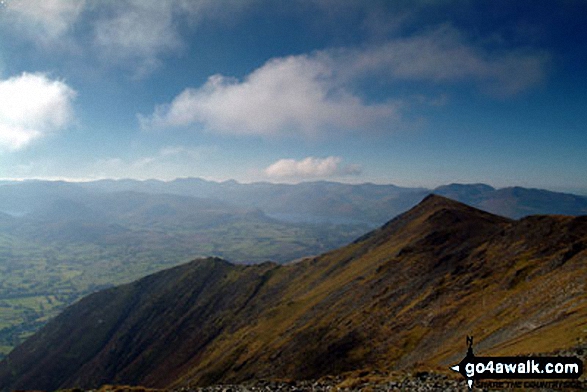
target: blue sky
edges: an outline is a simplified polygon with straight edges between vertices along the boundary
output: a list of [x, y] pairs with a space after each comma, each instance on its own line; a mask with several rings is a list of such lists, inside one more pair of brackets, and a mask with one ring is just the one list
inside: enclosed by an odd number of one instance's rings
[[471, 1], [199, 0], [128, 0], [106, 1], [72, 0], [3, 0], [0, 9], [0, 179], [31, 178], [85, 180], [102, 178], [171, 179], [190, 176], [216, 180], [291, 182], [326, 179], [353, 183], [368, 182], [431, 187], [453, 182], [483, 182], [499, 187], [516, 185], [587, 193], [587, 30], [584, 21], [587, 10], [586, 1]]

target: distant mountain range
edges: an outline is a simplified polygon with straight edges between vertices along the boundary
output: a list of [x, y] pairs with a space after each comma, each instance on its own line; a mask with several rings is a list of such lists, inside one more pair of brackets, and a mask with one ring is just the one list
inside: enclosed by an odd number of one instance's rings
[[[29, 389], [53, 390], [70, 387], [94, 388], [105, 383], [168, 387], [263, 379], [311, 379], [357, 370], [389, 372], [404, 369], [443, 369], [463, 359], [466, 335], [474, 335], [477, 355], [511, 355], [555, 352], [572, 349], [584, 343], [587, 314], [587, 217], [533, 216], [517, 220], [497, 216], [440, 196], [430, 195], [413, 208], [344, 247], [288, 265], [269, 263], [245, 266], [232, 264], [217, 258], [202, 259], [148, 276], [135, 282], [90, 295], [69, 308], [15, 350], [0, 365], [0, 390]], [[488, 198], [482, 194], [504, 195], [518, 201], [528, 190], [495, 190], [483, 186], [469, 187], [451, 186], [444, 189], [483, 202], [500, 198]], [[543, 196], [518, 205], [516, 212], [540, 206]], [[554, 197], [539, 190], [529, 193]]]
[[150, 193], [170, 193], [180, 195], [211, 198], [240, 206], [259, 209], [269, 215], [296, 221], [321, 221], [366, 223], [375, 227], [412, 207], [430, 193], [442, 195], [492, 213], [516, 219], [525, 216], [536, 214], [555, 214], [578, 215], [587, 214], [587, 197], [538, 189], [515, 187], [496, 189], [486, 184], [451, 184], [433, 189], [400, 187], [393, 185], [357, 184], [344, 184], [324, 181], [295, 184], [281, 184], [263, 183], [241, 184], [234, 181], [216, 182], [193, 178], [188, 178], [165, 182], [155, 180], [145, 181], [123, 180], [105, 180], [80, 184], [85, 188], [109, 192], [127, 190]]
[[482, 184], [465, 185], [456, 184], [435, 188], [434, 193], [448, 197], [492, 213], [517, 219], [526, 216], [540, 214], [587, 215], [587, 197], [538, 189], [531, 189], [519, 187], [513, 187], [498, 189]]
[[120, 194], [116, 199], [124, 203], [123, 195], [138, 194], [177, 195], [215, 202], [246, 209], [258, 210], [271, 217], [290, 222], [339, 223], [352, 223], [367, 224], [374, 228], [415, 205], [430, 193], [442, 195], [492, 213], [516, 219], [527, 215], [544, 214], [587, 215], [587, 196], [518, 187], [513, 187], [497, 189], [485, 184], [450, 184], [433, 189], [400, 187], [393, 185], [359, 184], [346, 184], [322, 181], [291, 184], [258, 183], [242, 184], [235, 181], [216, 182], [195, 178], [185, 178], [166, 182], [157, 180], [138, 181], [134, 180], [104, 180], [77, 183], [37, 181], [15, 182], [0, 185], [0, 211], [20, 215], [35, 211], [56, 200], [86, 198], [100, 194]]

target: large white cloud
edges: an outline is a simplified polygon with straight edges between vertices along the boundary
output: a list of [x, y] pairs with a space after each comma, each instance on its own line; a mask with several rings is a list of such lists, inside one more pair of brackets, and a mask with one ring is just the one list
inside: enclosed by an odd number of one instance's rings
[[259, 135], [273, 135], [298, 133], [312, 135], [329, 129], [344, 130], [358, 130], [380, 128], [397, 116], [398, 107], [396, 103], [390, 102], [375, 104], [368, 104], [341, 85], [329, 64], [318, 57], [301, 55], [275, 59], [270, 61], [246, 77], [242, 82], [235, 79], [217, 75], [210, 77], [205, 85], [198, 89], [188, 88], [176, 97], [170, 104], [158, 106], [150, 117], [140, 117], [144, 128], [186, 126], [196, 123], [201, 123], [209, 130], [221, 133]]
[[456, 30], [449, 26], [441, 26], [436, 29], [411, 37], [391, 40], [384, 43], [360, 48], [343, 48], [326, 50], [309, 54], [272, 59], [241, 80], [215, 74], [200, 88], [187, 88], [167, 104], [158, 105], [150, 116], [139, 116], [144, 128], [182, 127], [199, 124], [209, 131], [234, 134], [265, 135], [296, 134], [314, 135], [325, 130], [347, 131], [352, 130], [370, 131], [384, 129], [391, 130], [401, 124], [401, 109], [405, 107], [400, 99], [369, 103], [357, 93], [362, 80], [369, 78], [379, 79], [390, 85], [409, 79], [426, 84], [447, 85], [463, 82], [494, 94], [509, 95], [524, 91], [542, 81], [548, 57], [545, 53], [511, 50], [494, 53], [471, 44]]
[[279, 179], [301, 179], [324, 178], [339, 176], [357, 175], [361, 173], [360, 167], [356, 165], [342, 165], [342, 158], [333, 156], [325, 158], [308, 157], [301, 160], [287, 159], [282, 159], [277, 161], [265, 169], [265, 174], [269, 177]]
[[20, 149], [28, 145], [33, 141], [42, 137], [49, 133], [60, 130], [68, 126], [74, 120], [72, 102], [76, 95], [75, 91], [62, 81], [52, 80], [45, 74], [37, 74], [24, 73], [19, 76], [0, 81], [0, 146], [12, 150]]

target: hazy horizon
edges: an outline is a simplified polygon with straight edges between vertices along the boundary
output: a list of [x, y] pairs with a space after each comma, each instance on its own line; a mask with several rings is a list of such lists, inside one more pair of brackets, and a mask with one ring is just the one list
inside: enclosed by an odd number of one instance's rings
[[232, 178], [221, 180], [210, 179], [201, 177], [176, 177], [178, 178], [166, 179], [148, 178], [144, 179], [130, 178], [105, 178], [83, 179], [57, 178], [26, 178], [16, 179], [0, 178], [0, 183], [4, 182], [8, 183], [17, 182], [54, 182], [77, 183], [87, 183], [103, 181], [128, 181], [147, 182], [154, 181], [168, 183], [180, 180], [201, 180], [220, 184], [225, 183], [234, 182], [245, 185], [254, 184], [293, 185], [308, 183], [324, 182], [348, 185], [366, 185], [389, 186], [394, 186], [402, 188], [409, 188], [431, 190], [444, 186], [455, 185], [487, 185], [497, 190], [518, 187], [529, 189], [536, 189], [545, 190], [553, 192], [574, 194], [582, 196], [587, 196], [587, 189], [572, 188], [542, 187], [525, 187], [518, 184], [499, 186], [484, 182], [466, 183], [461, 183], [457, 182], [432, 185], [404, 185], [395, 183], [377, 182], [369, 181], [355, 182], [324, 179], [311, 179], [295, 181], [275, 181], [269, 180], [247, 181], [240, 181]]

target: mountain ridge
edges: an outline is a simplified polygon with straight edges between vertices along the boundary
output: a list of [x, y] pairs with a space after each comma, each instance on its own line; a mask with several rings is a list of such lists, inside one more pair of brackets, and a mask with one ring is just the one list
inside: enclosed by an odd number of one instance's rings
[[[345, 247], [286, 266], [267, 263], [251, 266], [234, 265], [218, 259], [203, 259], [152, 275], [136, 282], [92, 295], [77, 303], [9, 355], [0, 365], [0, 390], [30, 388], [96, 387], [106, 383], [130, 384], [161, 387], [240, 382], [253, 379], [309, 379], [363, 369], [387, 372], [421, 366], [432, 369], [460, 361], [463, 354], [464, 335], [474, 334], [478, 353], [511, 355], [571, 348], [583, 339], [587, 311], [586, 282], [587, 217], [535, 216], [513, 222], [436, 195], [425, 198], [419, 205]], [[88, 344], [84, 351], [70, 351], [57, 348]], [[88, 342], [91, 327], [103, 331]], [[77, 352], [89, 355], [81, 360], [67, 359]]]

